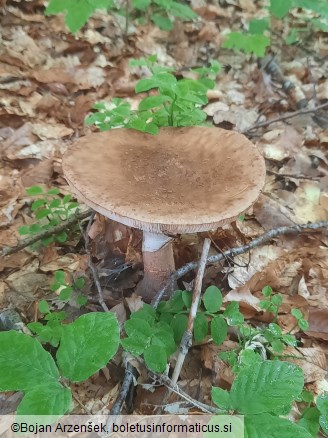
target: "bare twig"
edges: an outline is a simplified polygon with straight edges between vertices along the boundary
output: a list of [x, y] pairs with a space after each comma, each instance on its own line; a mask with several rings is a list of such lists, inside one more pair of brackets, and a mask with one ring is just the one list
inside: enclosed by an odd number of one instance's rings
[[84, 237], [85, 241], [85, 249], [88, 256], [88, 265], [92, 273], [94, 281], [95, 284], [98, 292], [98, 299], [99, 303], [105, 312], [109, 312], [109, 309], [104, 301], [103, 297], [102, 288], [100, 284], [99, 278], [97, 270], [92, 261], [92, 257], [90, 249], [90, 245], [89, 232], [96, 213], [97, 212], [93, 212], [90, 217], [85, 233]]
[[134, 378], [134, 373], [136, 373], [136, 369], [128, 362], [126, 364], [125, 373], [121, 387], [118, 395], [115, 401], [110, 412], [110, 415], [120, 415], [123, 404], [126, 398], [132, 384], [133, 384]]
[[245, 134], [257, 129], [268, 126], [268, 125], [281, 121], [287, 120], [291, 118], [298, 117], [296, 116], [307, 114], [314, 113], [321, 109], [327, 108], [328, 106], [328, 101], [323, 104], [315, 107], [316, 108], [310, 109], [303, 109], [287, 114], [281, 116], [276, 118], [270, 119], [266, 121], [260, 123], [256, 123], [252, 126], [248, 128], [244, 131], [241, 133]]
[[211, 243], [211, 239], [207, 238], [204, 241], [202, 252], [200, 260], [197, 275], [194, 284], [192, 302], [189, 314], [187, 329], [183, 336], [180, 344], [179, 353], [174, 371], [172, 378], [172, 383], [174, 386], [177, 382], [186, 356], [192, 343], [192, 334], [193, 330], [194, 322], [196, 316], [201, 294], [202, 282], [206, 266], [206, 263]]
[[[315, 230], [328, 227], [328, 221], [321, 221], [323, 222], [305, 224], [295, 225], [289, 227], [285, 226], [272, 229], [251, 241], [247, 244], [224, 251], [223, 253], [212, 256], [207, 259], [207, 264], [216, 263], [228, 256], [233, 257], [244, 253], [278, 236], [286, 234], [294, 234], [306, 231]], [[152, 302], [152, 306], [156, 308], [169, 285], [174, 281], [178, 280], [186, 274], [198, 267], [198, 262], [194, 261], [195, 262], [190, 262], [180, 268], [172, 274], [169, 282], [157, 293]]]
[[25, 239], [20, 241], [16, 246], [12, 247], [4, 247], [0, 253], [1, 256], [6, 256], [17, 252], [43, 239], [59, 233], [65, 230], [70, 227], [74, 224], [83, 219], [87, 218], [91, 213], [89, 209], [88, 211], [82, 212], [72, 216], [67, 220], [56, 226], [55, 226], [48, 230], [46, 230], [30, 238]]

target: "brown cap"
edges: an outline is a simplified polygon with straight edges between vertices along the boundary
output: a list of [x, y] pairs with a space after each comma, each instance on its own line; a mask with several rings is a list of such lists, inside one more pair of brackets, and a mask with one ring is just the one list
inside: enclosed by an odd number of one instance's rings
[[176, 128], [161, 128], [159, 135], [152, 135], [129, 129], [118, 129], [89, 135], [78, 140], [68, 149], [63, 158], [63, 168], [66, 179], [78, 197], [95, 210], [103, 215], [123, 224], [152, 232], [177, 233], [185, 233], [212, 230], [234, 220], [255, 202], [264, 184], [265, 176], [265, 168], [264, 159], [253, 144], [244, 136], [238, 133], [217, 128], [199, 127], [190, 127]]

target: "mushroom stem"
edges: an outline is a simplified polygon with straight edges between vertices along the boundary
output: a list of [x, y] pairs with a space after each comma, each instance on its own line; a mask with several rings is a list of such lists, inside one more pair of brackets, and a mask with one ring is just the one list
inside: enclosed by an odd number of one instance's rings
[[143, 297], [144, 301], [149, 302], [154, 296], [169, 280], [170, 276], [175, 269], [174, 257], [173, 256], [172, 239], [164, 234], [148, 232], [144, 232], [143, 237], [142, 251], [143, 253], [144, 277], [138, 285], [136, 292]]

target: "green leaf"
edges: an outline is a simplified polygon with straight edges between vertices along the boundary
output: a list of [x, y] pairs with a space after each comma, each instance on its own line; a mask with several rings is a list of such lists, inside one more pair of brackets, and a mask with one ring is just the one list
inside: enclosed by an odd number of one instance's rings
[[211, 286], [206, 289], [206, 290], [203, 297], [204, 307], [205, 305], [206, 310], [212, 313], [215, 313], [219, 311], [221, 307], [223, 299], [222, 296], [221, 290], [215, 286]]
[[198, 313], [194, 321], [194, 337], [196, 342], [201, 342], [205, 337], [208, 333], [208, 322], [206, 316], [202, 313]]
[[58, 383], [49, 382], [35, 387], [27, 392], [20, 403], [17, 409], [17, 415], [63, 415], [71, 409], [72, 399], [70, 389], [64, 387]]
[[72, 195], [68, 194], [70, 195], [65, 195], [62, 200], [63, 205], [64, 204], [67, 204], [72, 199]]
[[311, 434], [304, 428], [288, 420], [267, 413], [263, 413], [259, 415], [247, 415], [244, 417], [245, 433], [245, 438], [293, 438], [313, 438]]
[[40, 313], [44, 313], [45, 314], [50, 312], [49, 306], [47, 302], [48, 301], [42, 300], [39, 303], [38, 307], [40, 312]]
[[216, 316], [218, 317], [213, 318], [211, 322], [211, 335], [215, 344], [219, 345], [223, 343], [227, 336], [227, 325], [225, 320], [220, 316]]
[[173, 296], [170, 300], [165, 303], [165, 307], [163, 307], [163, 311], [173, 313], [177, 313], [184, 309], [185, 304], [184, 303], [182, 296], [183, 291], [178, 290], [174, 292]]
[[173, 75], [169, 73], [159, 73], [155, 75], [154, 75], [150, 78], [142, 79], [136, 83], [135, 91], [138, 93], [146, 91], [148, 91], [154, 88], [158, 88], [162, 89], [164, 88], [171, 89], [176, 85], [177, 81], [177, 80], [174, 75]]
[[83, 381], [105, 366], [112, 357], [116, 354], [119, 344], [119, 326], [115, 315], [110, 312], [105, 313], [89, 313], [81, 316], [71, 324], [64, 325], [59, 348], [56, 355], [58, 364], [64, 376], [75, 382]]
[[239, 310], [239, 306], [238, 302], [232, 301], [232, 302], [228, 304], [223, 314], [227, 319], [227, 322], [229, 326], [239, 325], [243, 323], [244, 322], [244, 318], [240, 311]]
[[287, 334], [282, 336], [282, 341], [286, 344], [292, 346], [297, 346], [298, 343], [294, 335], [291, 335]]
[[42, 206], [47, 202], [45, 199], [38, 199], [33, 202], [31, 206], [31, 210], [34, 211], [41, 207]]
[[276, 294], [271, 298], [272, 304], [273, 304], [279, 307], [282, 304], [283, 300], [282, 296], [280, 294]]
[[152, 326], [155, 320], [155, 314], [153, 314], [147, 311], [147, 310], [143, 308], [133, 313], [132, 312], [130, 319], [138, 318], [145, 321], [151, 326]]
[[258, 35], [262, 35], [269, 27], [269, 21], [267, 18], [263, 18], [261, 19], [254, 19], [250, 21], [249, 26], [249, 32], [252, 34]]
[[313, 437], [317, 437], [319, 433], [320, 427], [320, 413], [317, 407], [311, 407], [306, 409], [305, 409], [302, 414], [302, 418], [299, 420], [298, 425], [303, 427], [309, 432], [310, 432]]
[[121, 340], [121, 344], [124, 349], [132, 354], [136, 356], [142, 355], [145, 349], [148, 344], [148, 339], [145, 340], [144, 338], [140, 339], [136, 339], [135, 337], [127, 338], [125, 338]]
[[152, 346], [147, 347], [144, 352], [144, 359], [146, 363], [147, 366], [151, 369], [156, 372], [164, 372], [166, 368], [167, 364], [167, 356], [164, 349], [160, 347], [155, 345], [150, 345]]
[[68, 301], [71, 297], [73, 291], [72, 287], [68, 286], [70, 287], [66, 287], [60, 290], [59, 299], [62, 301]]
[[84, 295], [79, 295], [76, 297], [76, 301], [77, 305], [81, 307], [87, 304], [88, 300]]
[[218, 387], [212, 387], [212, 399], [213, 401], [220, 409], [229, 410], [231, 409], [231, 403], [230, 396], [229, 392]]
[[239, 356], [239, 359], [240, 363], [246, 366], [253, 366], [255, 363], [262, 362], [260, 355], [253, 350], [251, 349], [245, 349], [247, 350], [242, 350]]
[[50, 354], [44, 350], [40, 343], [36, 339], [24, 334], [14, 331], [8, 331], [4, 332], [0, 332], [0, 367], [1, 371], [0, 376], [0, 391], [20, 391], [33, 390], [37, 385], [45, 384], [56, 383], [59, 377], [59, 373], [54, 361]]
[[192, 20], [198, 17], [198, 16], [189, 6], [173, 1], [169, 6], [169, 10], [172, 15], [183, 20]]
[[321, 414], [319, 418], [319, 422], [322, 429], [325, 433], [327, 436], [328, 434], [328, 393], [324, 395], [318, 396], [316, 400], [316, 405]]
[[284, 349], [284, 344], [279, 340], [273, 340], [271, 344], [273, 351], [278, 353], [282, 353]]
[[59, 199], [54, 199], [50, 202], [49, 207], [50, 208], [56, 208], [60, 207], [61, 203], [61, 200]]
[[82, 277], [77, 278], [74, 282], [74, 286], [78, 289], [83, 289], [83, 288], [85, 285], [85, 279]]
[[186, 308], [189, 310], [191, 308], [192, 300], [192, 292], [188, 291], [184, 290], [186, 291], [182, 291], [182, 299]]
[[57, 241], [61, 243], [65, 243], [63, 242], [67, 241], [68, 236], [66, 232], [64, 231], [63, 231], [55, 235], [56, 242]]
[[168, 31], [172, 30], [173, 26], [173, 24], [169, 17], [158, 14], [152, 14], [151, 17], [151, 19], [156, 26], [162, 30], [167, 31]]
[[241, 370], [235, 379], [233, 383], [230, 395], [231, 395], [232, 406], [242, 414], [257, 414], [265, 412], [275, 412], [294, 401], [298, 397], [302, 390], [304, 385], [304, 379], [302, 371], [299, 367], [287, 362], [275, 361], [262, 361], [264, 362], [254, 364], [252, 367]]
[[309, 326], [308, 320], [307, 322], [305, 319], [301, 318], [298, 320], [298, 325], [301, 330], [304, 331], [308, 330]]
[[26, 226], [20, 226], [18, 229], [19, 234], [21, 235], [25, 235], [30, 234], [30, 227], [25, 225]]
[[302, 312], [298, 309], [296, 308], [292, 308], [291, 310], [291, 314], [298, 320], [302, 318], [303, 316]]
[[66, 285], [65, 280], [65, 272], [61, 270], [57, 271], [56, 271], [54, 275], [56, 282], [57, 282], [62, 285]]
[[228, 34], [227, 39], [223, 42], [223, 47], [233, 49], [239, 51], [243, 51], [247, 54], [254, 54], [259, 57], [264, 57], [266, 49], [270, 44], [270, 39], [263, 35], [257, 35], [247, 34], [239, 32], [232, 32]]
[[150, 5], [151, 4], [151, 0], [132, 0], [132, 7], [133, 7], [139, 10], [146, 10]]
[[170, 326], [168, 326], [172, 333], [166, 331], [161, 329], [156, 331], [152, 339], [152, 344], [155, 345], [155, 339], [160, 340], [165, 347], [166, 353], [168, 357], [176, 351], [176, 345], [173, 336], [173, 332]]
[[170, 324], [172, 328], [173, 329], [175, 342], [179, 343], [181, 341], [182, 337], [185, 332], [187, 328], [188, 319], [187, 315], [181, 314], [179, 314], [174, 316]]
[[161, 95], [158, 95], [154, 96], [150, 96], [146, 98], [141, 101], [138, 108], [140, 111], [147, 110], [160, 106], [164, 103], [167, 102], [171, 102], [172, 100], [169, 96]]
[[37, 219], [41, 219], [49, 215], [50, 213], [51, 215], [51, 210], [47, 208], [42, 208], [44, 209], [39, 209], [36, 213], [35, 215]]
[[269, 9], [271, 14], [277, 18], [280, 19], [284, 18], [289, 12], [292, 6], [292, 0], [270, 0], [270, 7]]
[[47, 194], [52, 195], [58, 195], [60, 192], [61, 191], [57, 188], [51, 188], [53, 189], [49, 189], [47, 192]]
[[267, 285], [268, 286], [266, 286], [262, 289], [262, 293], [264, 297], [270, 297], [272, 295], [273, 291], [271, 287]]
[[32, 196], [39, 195], [44, 193], [43, 188], [39, 186], [33, 186], [27, 189], [26, 188], [26, 193], [30, 196]]
[[147, 321], [142, 320], [138, 318], [133, 318], [131, 319], [126, 321], [124, 325], [125, 331], [128, 336], [132, 337], [148, 339], [152, 336], [153, 332], [152, 328]]
[[279, 325], [274, 323], [270, 323], [268, 327], [268, 330], [276, 337], [280, 337], [282, 335], [282, 331]]

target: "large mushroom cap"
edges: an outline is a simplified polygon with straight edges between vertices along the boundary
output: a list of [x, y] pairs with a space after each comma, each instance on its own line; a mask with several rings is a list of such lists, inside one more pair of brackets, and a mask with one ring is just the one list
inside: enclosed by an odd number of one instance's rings
[[217, 128], [197, 127], [171, 128], [162, 128], [156, 136], [129, 129], [118, 129], [89, 135], [76, 141], [64, 155], [63, 166], [65, 177], [77, 196], [96, 211], [123, 224], [149, 231], [169, 233], [181, 233], [211, 230], [230, 222], [236, 218], [255, 202], [264, 184], [265, 174], [264, 160], [254, 145], [243, 135]]

